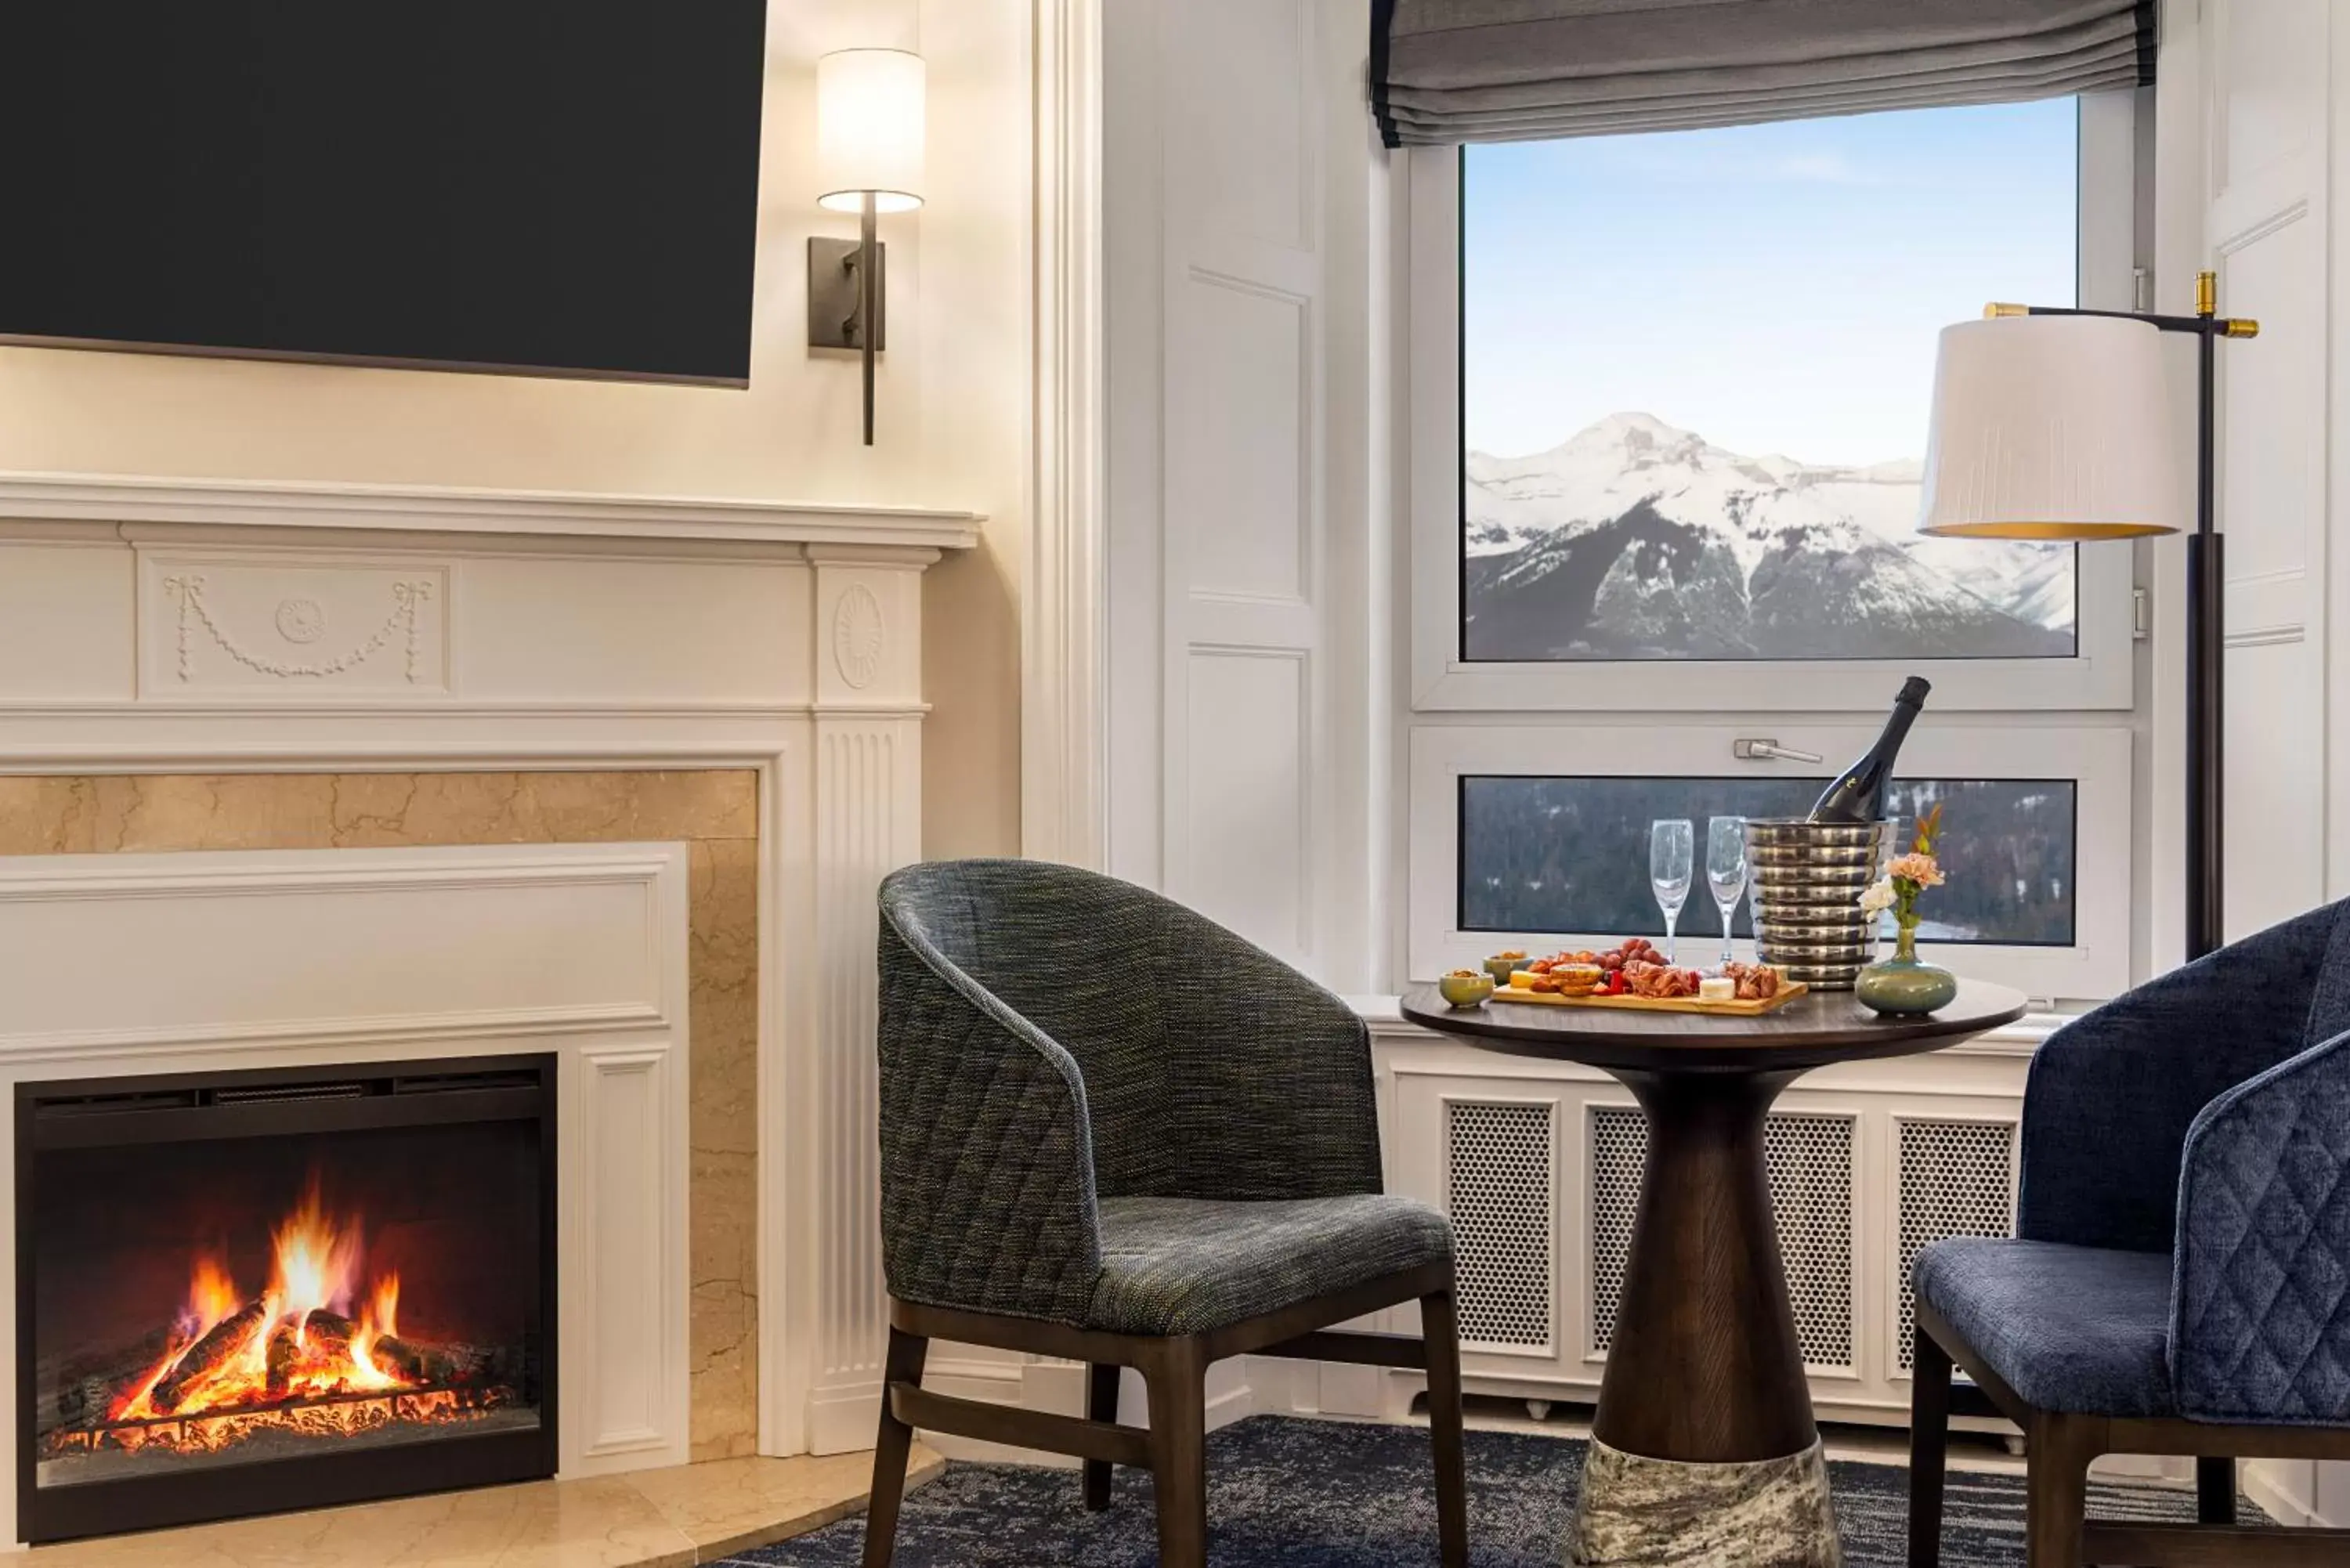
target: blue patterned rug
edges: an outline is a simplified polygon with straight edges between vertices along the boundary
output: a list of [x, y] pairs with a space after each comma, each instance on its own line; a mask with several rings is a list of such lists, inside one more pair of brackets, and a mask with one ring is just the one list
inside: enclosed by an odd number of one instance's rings
[[[1403, 1568], [1437, 1563], [1430, 1455], [1426, 1429], [1258, 1416], [1211, 1433], [1208, 1449], [1212, 1568]], [[1149, 1476], [1119, 1469], [1111, 1509], [1097, 1515], [1083, 1510], [1076, 1471], [1035, 1467], [959, 1465], [906, 1499], [895, 1568], [1154, 1568], [1156, 1554]], [[1584, 1443], [1571, 1438], [1471, 1429], [1467, 1450], [1474, 1568], [1554, 1568], [1583, 1464]], [[2022, 1568], [2023, 1492], [2021, 1478], [1952, 1470], [1947, 1486], [1944, 1561], [1954, 1568]], [[1835, 1461], [1830, 1468], [1849, 1568], [1897, 1568], [1905, 1559], [1907, 1469], [1896, 1466]], [[726, 1563], [813, 1568], [857, 1568], [863, 1544], [863, 1520], [857, 1517]], [[2168, 1489], [2092, 1486], [2091, 1513], [2107, 1517], [2191, 1520], [2192, 1494]]]

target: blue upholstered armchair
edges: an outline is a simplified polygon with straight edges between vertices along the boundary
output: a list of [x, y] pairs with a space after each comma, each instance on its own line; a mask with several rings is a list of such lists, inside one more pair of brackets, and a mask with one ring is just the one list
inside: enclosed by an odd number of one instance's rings
[[[925, 1428], [1083, 1457], [1088, 1506], [1107, 1506], [1114, 1461], [1154, 1470], [1162, 1565], [1204, 1564], [1203, 1384], [1209, 1363], [1242, 1353], [1358, 1362], [1425, 1370], [1438, 1466], [1438, 1535], [1447, 1568], [1466, 1564], [1466, 1535], [1451, 1227], [1428, 1206], [1384, 1192], [1367, 1028], [1331, 993], [1220, 926], [1167, 898], [1107, 877], [1037, 861], [968, 860], [909, 867], [882, 884], [879, 948], [881, 1229], [892, 1322], [866, 1564], [887, 1568], [911, 1428]], [[1093, 1367], [1085, 1420], [949, 1397], [920, 1386], [931, 1337], [1076, 1359]], [[1411, 1337], [1328, 1332], [1333, 1324], [1417, 1301], [1423, 1334]], [[1117, 1423], [1119, 1367], [1136, 1366], [1149, 1386], [1149, 1432]]]
[[2026, 1428], [2030, 1457], [2029, 1533], [2032, 1568], [2067, 1568], [2081, 1562], [2210, 1562], [2219, 1542], [2182, 1542], [2159, 1528], [2083, 1529], [2081, 1500], [2087, 1463], [2103, 1452], [2195, 1454], [2224, 1462], [2204, 1479], [2205, 1525], [2224, 1530], [2233, 1504], [2232, 1459], [2286, 1454], [2350, 1458], [2350, 902], [2292, 919], [2149, 982], [2063, 1028], [2037, 1053], [2028, 1082], [2022, 1118], [2022, 1183], [2015, 1240], [1947, 1240], [1921, 1251], [1912, 1273], [1918, 1309], [1911, 1564], [1932, 1564], [1939, 1529], [1941, 1449], [1954, 1357], [1994, 1407]]

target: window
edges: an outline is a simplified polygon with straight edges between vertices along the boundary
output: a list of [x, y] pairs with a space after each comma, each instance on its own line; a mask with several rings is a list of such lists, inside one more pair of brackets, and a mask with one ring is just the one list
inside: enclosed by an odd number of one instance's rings
[[[1648, 825], [1657, 817], [1800, 815], [1833, 771], [1864, 749], [1905, 675], [1926, 675], [1935, 691], [1903, 753], [1897, 813], [1945, 805], [1948, 886], [1935, 894], [1921, 933], [1958, 968], [2054, 999], [2098, 999], [2128, 984], [2132, 549], [1931, 540], [1915, 535], [1937, 334], [1993, 300], [2130, 304], [2135, 104], [2123, 95], [1409, 154], [1408, 159], [1409, 578], [1408, 971], [1420, 978], [1503, 948], [1662, 933], [1645, 873]], [[1824, 763], [1738, 761], [1734, 742], [1764, 737]], [[1719, 935], [1719, 917], [1699, 894], [1679, 918], [1682, 934]]]
[[1467, 661], [2074, 658], [2078, 587], [2073, 546], [1929, 540], [1915, 535], [1936, 334], [1991, 298], [2074, 304], [2077, 269], [2078, 128], [2070, 99], [1659, 134], [1469, 147], [1461, 170], [1462, 659]]
[[[1711, 721], [1651, 724], [1451, 721], [1413, 727], [1409, 777], [1409, 969], [1416, 978], [1472, 964], [1499, 949], [1605, 945], [1627, 935], [1662, 936], [1662, 919], [1647, 882], [1648, 824], [1659, 817], [1687, 817], [1702, 832], [1708, 815], [1800, 815], [1818, 794], [1826, 770], [1793, 763], [1721, 765], [1752, 725]], [[1968, 714], [1912, 731], [1891, 805], [1908, 829], [1922, 806], [1943, 805], [1947, 882], [1925, 905], [1921, 937], [1960, 972], [2017, 985], [2037, 997], [2084, 1000], [2113, 995], [2128, 985], [2130, 737], [2126, 726], [2025, 723]], [[1843, 762], [1873, 740], [1873, 722], [1774, 720], [1764, 732]], [[1721, 928], [1700, 879], [1679, 919], [1679, 935], [1711, 940], [1681, 949], [1684, 960], [1709, 961]], [[1752, 936], [1747, 910], [1738, 912], [1733, 929], [1742, 940]]]
[[[1685, 818], [1700, 826], [1711, 814], [1758, 818], [1801, 816], [1826, 779], [1471, 775], [1460, 777], [1459, 929], [1501, 933], [1582, 929], [1660, 936], [1664, 927], [1646, 876], [1649, 825], [1658, 818]], [[1938, 779], [1896, 781], [1890, 808], [1908, 831], [1921, 812], [1939, 804], [1957, 832], [1942, 856], [1950, 881], [1925, 908], [1922, 937], [1954, 943], [2065, 947], [2075, 941], [2074, 868], [2078, 784], [2072, 779]], [[1719, 930], [1718, 919], [1697, 896], [1681, 927]], [[1752, 936], [1747, 910], [1734, 914], [1733, 934]]]

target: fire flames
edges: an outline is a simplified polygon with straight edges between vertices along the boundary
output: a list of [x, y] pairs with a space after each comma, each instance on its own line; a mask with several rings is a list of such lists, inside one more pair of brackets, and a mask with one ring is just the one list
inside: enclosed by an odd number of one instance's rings
[[160, 1358], [90, 1412], [97, 1428], [57, 1436], [79, 1448], [96, 1443], [132, 1449], [159, 1444], [191, 1451], [214, 1451], [266, 1429], [321, 1436], [358, 1434], [399, 1421], [454, 1420], [506, 1400], [509, 1390], [487, 1387], [449, 1352], [399, 1337], [400, 1278], [395, 1272], [365, 1276], [361, 1222], [328, 1212], [314, 1179], [298, 1205], [273, 1231], [273, 1267], [265, 1289], [250, 1297], [238, 1286], [224, 1258], [207, 1253], [193, 1260], [189, 1288]]

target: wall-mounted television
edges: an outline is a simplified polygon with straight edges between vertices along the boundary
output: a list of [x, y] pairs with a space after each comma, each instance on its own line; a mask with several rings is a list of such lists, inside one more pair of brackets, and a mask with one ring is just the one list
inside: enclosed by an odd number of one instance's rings
[[0, 342], [737, 385], [749, 378], [764, 34], [764, 0], [10, 0], [0, 16]]

